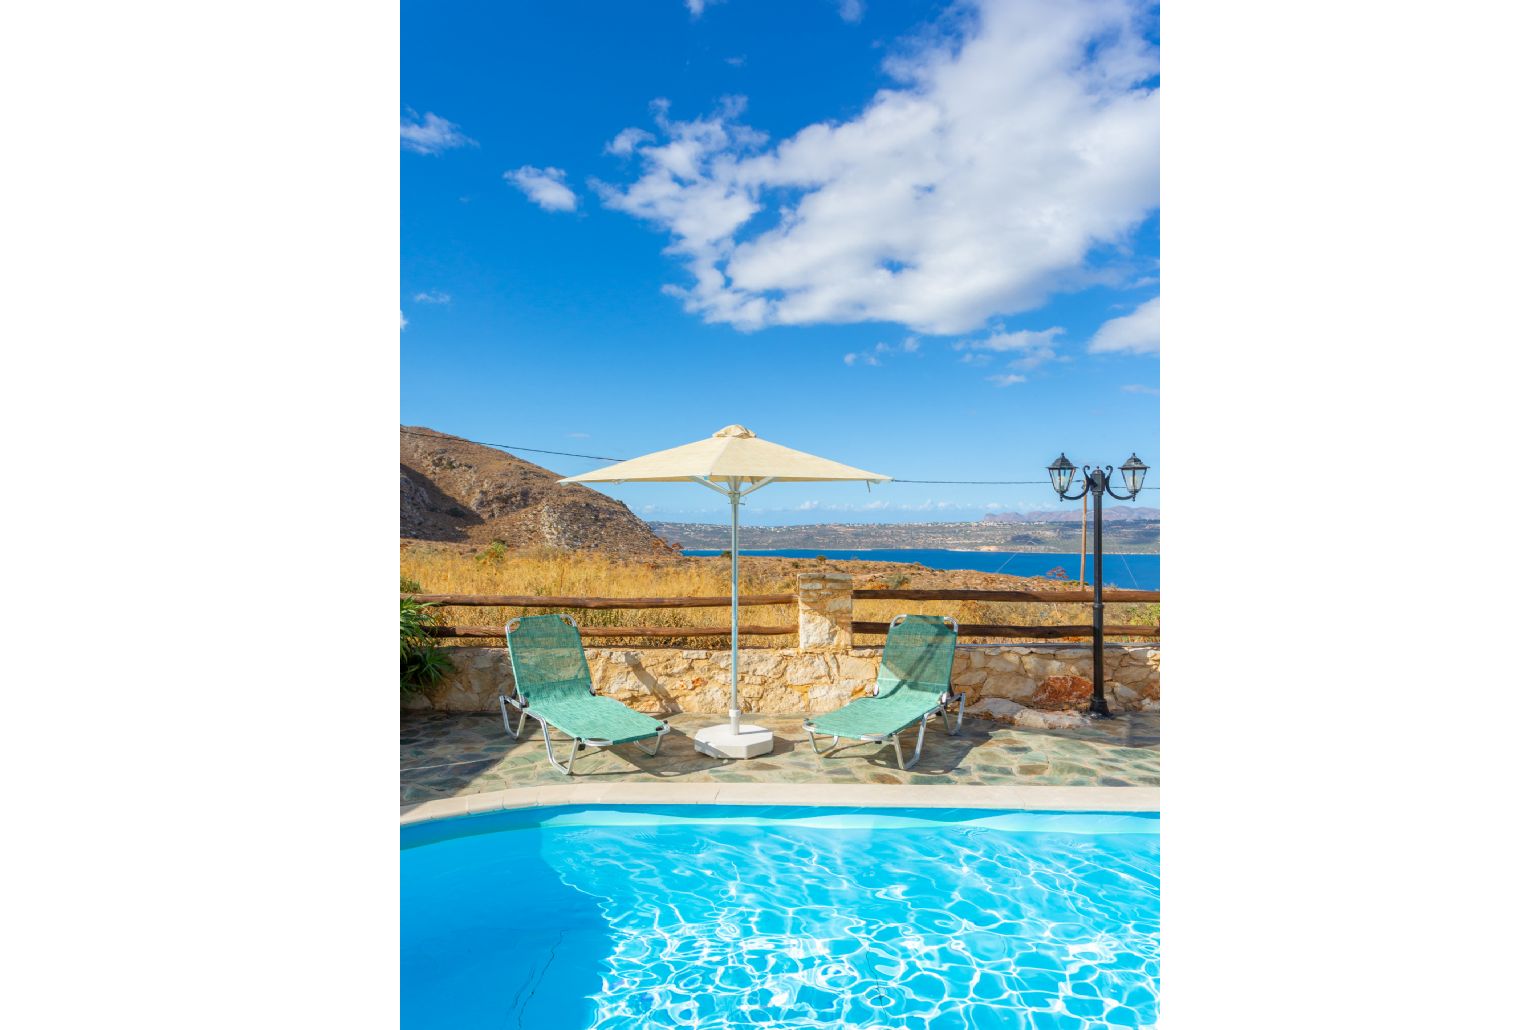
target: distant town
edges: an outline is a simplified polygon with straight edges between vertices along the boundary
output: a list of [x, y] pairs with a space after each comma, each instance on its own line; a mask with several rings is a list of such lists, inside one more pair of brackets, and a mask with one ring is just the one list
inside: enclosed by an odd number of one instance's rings
[[[751, 550], [806, 549], [861, 549], [902, 548], [1069, 553], [1081, 550], [1081, 525], [1078, 510], [1071, 521], [1056, 513], [1040, 521], [1024, 521], [1037, 513], [1002, 517], [992, 516], [981, 521], [892, 524], [830, 524], [740, 527], [740, 548]], [[1140, 516], [1103, 520], [1104, 548], [1109, 552], [1136, 553], [1159, 553], [1159, 509], [1135, 509]], [[649, 522], [651, 530], [666, 541], [690, 549], [727, 548], [730, 539], [727, 525], [667, 522]]]

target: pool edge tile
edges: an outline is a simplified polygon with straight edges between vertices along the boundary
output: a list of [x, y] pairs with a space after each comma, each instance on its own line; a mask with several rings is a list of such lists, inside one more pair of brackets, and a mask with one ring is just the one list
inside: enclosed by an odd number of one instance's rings
[[[406, 824], [498, 810], [583, 805], [688, 805], [692, 804], [808, 806], [808, 784], [722, 783], [672, 784], [570, 784], [521, 787], [400, 806], [400, 823]], [[1159, 812], [1159, 787], [960, 785], [818, 784], [817, 807], [1000, 809], [1051, 811]]]
[[447, 818], [468, 814], [468, 796], [435, 799], [406, 806], [402, 806], [400, 820], [404, 824]]

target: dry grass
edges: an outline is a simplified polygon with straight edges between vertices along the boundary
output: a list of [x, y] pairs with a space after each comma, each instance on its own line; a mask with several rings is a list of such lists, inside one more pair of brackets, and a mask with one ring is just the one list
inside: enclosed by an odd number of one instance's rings
[[[495, 550], [474, 552], [451, 546], [404, 542], [401, 554], [401, 577], [420, 584], [424, 593], [629, 597], [678, 597], [726, 595], [731, 591], [729, 562], [714, 559], [624, 560], [598, 553], [543, 550], [499, 553]], [[658, 627], [727, 626], [730, 618], [728, 607], [714, 608], [569, 611], [581, 625], [608, 627], [639, 626]], [[554, 608], [445, 607], [441, 620], [448, 625], [502, 625], [509, 617], [567, 610]], [[745, 567], [739, 571], [742, 594], [792, 592], [795, 576], [772, 570]], [[755, 606], [740, 608], [741, 624], [795, 625], [795, 610], [789, 606]], [[707, 648], [721, 646], [724, 638], [681, 636], [677, 638], [615, 638], [615, 645], [693, 646]], [[795, 641], [795, 636], [746, 637], [746, 643], [765, 645]], [[476, 638], [465, 643], [483, 647], [492, 641]]]
[[[430, 593], [632, 597], [726, 596], [730, 589], [729, 561], [721, 558], [626, 560], [592, 552], [476, 550], [456, 545], [402, 542], [400, 575]], [[887, 563], [747, 558], [740, 563], [740, 588], [743, 593], [794, 593], [797, 573], [814, 568], [835, 568], [854, 574], [857, 588], [1072, 588], [1077, 584], [964, 572], [943, 572]], [[926, 601], [896, 600], [856, 600], [854, 620], [887, 622], [897, 613], [950, 614], [965, 623], [1032, 625], [1089, 624], [1089, 604]], [[621, 646], [725, 647], [725, 637], [689, 637], [688, 627], [728, 625], [729, 608], [712, 608], [570, 611], [580, 625], [611, 627], [637, 626], [681, 628], [678, 638], [613, 638], [605, 642]], [[440, 621], [453, 625], [502, 625], [509, 617], [563, 610], [471, 607], [445, 607]], [[1116, 604], [1107, 607], [1108, 624], [1159, 625], [1159, 604]], [[742, 607], [741, 624], [793, 626], [797, 620], [794, 605]], [[746, 646], [795, 646], [796, 636], [745, 636]], [[856, 644], [880, 645], [880, 635], [859, 634]], [[445, 642], [484, 646], [493, 641], [478, 638]]]

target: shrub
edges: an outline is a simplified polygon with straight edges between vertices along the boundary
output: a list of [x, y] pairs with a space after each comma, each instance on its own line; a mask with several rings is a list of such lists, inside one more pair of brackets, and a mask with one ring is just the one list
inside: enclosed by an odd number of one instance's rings
[[505, 542], [501, 540], [494, 540], [487, 548], [476, 556], [476, 560], [482, 564], [500, 565], [505, 560], [508, 548]]
[[434, 604], [418, 602], [408, 598], [402, 598], [400, 622], [400, 689], [410, 691], [421, 691], [439, 682], [449, 671], [451, 664], [447, 654], [435, 644], [426, 630], [437, 622]]
[[400, 575], [400, 593], [410, 593], [408, 594], [422, 593], [423, 589], [421, 583], [404, 575]]

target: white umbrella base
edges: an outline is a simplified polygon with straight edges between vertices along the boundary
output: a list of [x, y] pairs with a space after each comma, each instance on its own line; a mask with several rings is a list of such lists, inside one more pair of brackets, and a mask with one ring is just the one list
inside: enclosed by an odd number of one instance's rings
[[716, 758], [745, 759], [767, 754], [772, 751], [774, 740], [772, 732], [764, 727], [740, 723], [738, 732], [734, 733], [731, 724], [723, 724], [707, 727], [697, 731], [693, 739], [697, 751]]

